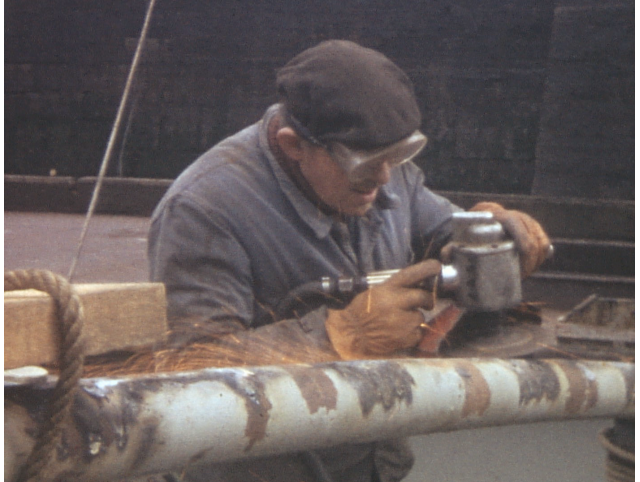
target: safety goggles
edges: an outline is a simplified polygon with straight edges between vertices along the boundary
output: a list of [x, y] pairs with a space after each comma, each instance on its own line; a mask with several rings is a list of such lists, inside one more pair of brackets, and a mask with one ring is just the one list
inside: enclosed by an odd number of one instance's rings
[[416, 130], [413, 134], [391, 145], [371, 150], [364, 150], [352, 149], [338, 142], [329, 143], [325, 147], [331, 157], [347, 174], [351, 181], [355, 181], [369, 177], [374, 173], [385, 163], [390, 168], [406, 163], [418, 155], [427, 143], [427, 136]]
[[387, 163], [390, 168], [400, 165], [413, 159], [427, 145], [427, 137], [418, 130], [414, 131], [411, 135], [391, 145], [371, 150], [352, 149], [339, 142], [323, 142], [314, 137], [308, 129], [294, 117], [291, 113], [287, 112], [287, 119], [299, 135], [316, 146], [324, 148], [335, 162], [345, 171], [352, 182], [365, 179], [377, 171], [383, 163]]

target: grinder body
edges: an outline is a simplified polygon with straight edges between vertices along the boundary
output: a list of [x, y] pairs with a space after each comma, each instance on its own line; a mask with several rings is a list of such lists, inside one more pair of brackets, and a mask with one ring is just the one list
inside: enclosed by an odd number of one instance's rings
[[515, 306], [522, 301], [520, 266], [519, 257], [514, 242], [506, 237], [501, 224], [494, 220], [490, 213], [482, 212], [463, 212], [455, 214], [453, 219], [454, 229], [452, 241], [449, 246], [452, 269], [457, 273], [457, 281], [448, 284], [454, 288], [454, 296], [458, 305], [472, 311], [497, 311]]
[[[519, 256], [514, 242], [507, 237], [500, 223], [495, 220], [491, 212], [459, 212], [452, 215], [452, 240], [447, 246], [449, 264], [444, 264], [440, 275], [437, 280], [437, 288], [441, 294], [453, 296], [458, 306], [471, 311], [488, 312], [511, 308], [519, 304], [522, 298]], [[354, 294], [381, 283], [399, 271], [399, 269], [371, 272], [362, 277], [323, 278], [321, 282], [322, 290], [326, 294], [345, 295]], [[436, 279], [422, 281], [421, 286], [429, 290], [433, 289]]]

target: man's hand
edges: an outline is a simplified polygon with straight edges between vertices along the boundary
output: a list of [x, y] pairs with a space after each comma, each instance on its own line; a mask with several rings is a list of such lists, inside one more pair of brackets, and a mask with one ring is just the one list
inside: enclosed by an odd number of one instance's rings
[[477, 204], [468, 211], [484, 211], [491, 212], [496, 220], [502, 224], [504, 229], [513, 239], [520, 255], [521, 275], [522, 279], [526, 278], [532, 273], [544, 262], [548, 255], [550, 247], [550, 242], [548, 237], [541, 225], [529, 215], [520, 211], [512, 210], [507, 210], [499, 204], [490, 202], [482, 202]]
[[441, 269], [440, 263], [435, 260], [428, 260], [402, 270], [380, 285], [369, 289], [355, 297], [351, 303], [343, 310], [330, 310], [325, 324], [328, 335], [334, 348], [343, 360], [347, 360], [388, 355], [398, 350], [414, 347], [419, 343], [422, 337], [421, 325], [425, 320], [417, 308], [432, 309], [435, 297], [433, 293], [416, 287], [422, 280], [438, 275]]

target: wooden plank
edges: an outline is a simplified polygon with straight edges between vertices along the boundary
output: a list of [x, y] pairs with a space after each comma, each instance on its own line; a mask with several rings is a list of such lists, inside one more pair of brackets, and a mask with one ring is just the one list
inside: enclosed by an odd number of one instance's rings
[[[160, 283], [124, 283], [120, 284], [74, 284], [82, 302], [84, 311], [84, 333], [87, 355], [94, 355], [146, 345], [164, 340], [167, 331], [165, 287]], [[54, 365], [58, 357], [59, 341], [57, 322], [54, 318], [54, 304], [48, 294], [34, 290], [5, 292], [4, 305], [4, 358], [5, 370], [27, 365]]]

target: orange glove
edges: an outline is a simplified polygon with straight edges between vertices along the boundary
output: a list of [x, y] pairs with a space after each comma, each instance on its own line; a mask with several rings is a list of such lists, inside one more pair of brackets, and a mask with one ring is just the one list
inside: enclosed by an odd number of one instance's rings
[[402, 270], [390, 278], [384, 283], [371, 288], [355, 297], [344, 310], [330, 310], [325, 324], [328, 335], [336, 352], [345, 360], [377, 357], [389, 355], [398, 350], [414, 347], [419, 343], [422, 337], [421, 325], [425, 319], [417, 308], [432, 309], [434, 302], [434, 293], [415, 287], [423, 280], [440, 274], [441, 266], [437, 260], [427, 260]]
[[491, 212], [496, 220], [501, 223], [506, 232], [511, 236], [515, 243], [520, 255], [521, 277], [523, 279], [527, 277], [537, 269], [545, 260], [548, 256], [550, 245], [549, 238], [539, 223], [526, 213], [515, 210], [507, 210], [499, 204], [491, 202], [482, 202], [477, 204], [468, 211], [484, 211]]

